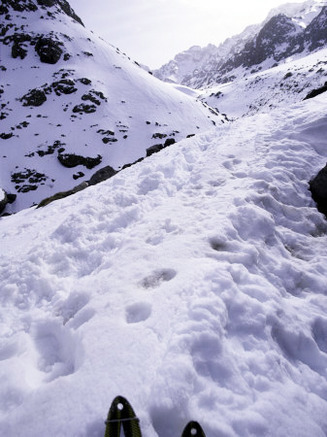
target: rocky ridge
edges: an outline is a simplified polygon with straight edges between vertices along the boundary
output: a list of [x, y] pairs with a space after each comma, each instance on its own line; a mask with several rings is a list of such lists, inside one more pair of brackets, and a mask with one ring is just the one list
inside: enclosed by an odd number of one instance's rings
[[327, 42], [326, 22], [327, 10], [326, 1], [320, 1], [310, 0], [303, 3], [295, 4], [287, 4], [271, 11], [265, 21], [261, 24], [248, 27], [239, 35], [230, 38], [217, 47], [211, 45], [202, 49], [198, 46], [194, 57], [194, 48], [177, 55], [175, 59], [153, 73], [162, 80], [175, 82], [194, 88], [207, 88], [222, 83], [226, 83], [281, 64], [293, 56], [299, 57], [304, 56], [324, 46]]

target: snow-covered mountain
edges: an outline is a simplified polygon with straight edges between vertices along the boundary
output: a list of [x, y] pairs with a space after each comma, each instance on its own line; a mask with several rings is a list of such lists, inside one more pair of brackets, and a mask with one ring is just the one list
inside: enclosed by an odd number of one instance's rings
[[[126, 56], [88, 32], [65, 0], [5, 1], [1, 5], [1, 103], [0, 210], [18, 194], [13, 210], [25, 209], [10, 216], [0, 216], [0, 435], [8, 437], [103, 437], [108, 407], [117, 395], [125, 396], [132, 404], [139, 419], [143, 437], [178, 437], [189, 420], [200, 422], [207, 437], [327, 437], [327, 221], [313, 200], [310, 190], [322, 195], [321, 211], [327, 213], [327, 165], [327, 149], [326, 48], [319, 48], [270, 68], [244, 74], [246, 68], [238, 67], [239, 79], [205, 90], [197, 101], [198, 92], [181, 85], [166, 84], [153, 77]], [[316, 24], [310, 34], [320, 41], [324, 18], [311, 1], [311, 12], [294, 22], [296, 36], [314, 20]], [[53, 193], [89, 179], [89, 188], [41, 207], [24, 208]], [[227, 113], [231, 123], [205, 103]], [[201, 59], [201, 50], [192, 49]], [[281, 19], [287, 29], [290, 21]], [[98, 184], [103, 177], [114, 176]]]
[[252, 73], [238, 79], [225, 84], [221, 84], [204, 90], [199, 90], [199, 98], [204, 102], [222, 112], [227, 114], [229, 119], [237, 118], [242, 116], [270, 110], [279, 106], [283, 108], [284, 105], [298, 102], [304, 99], [312, 90], [321, 88], [327, 81], [327, 47], [295, 60], [291, 59], [275, 67]]
[[195, 88], [205, 88], [213, 86], [219, 83], [226, 83], [249, 75], [256, 71], [261, 71], [283, 63], [292, 56], [303, 57], [327, 44], [327, 2], [323, 0], [309, 0], [303, 3], [286, 4], [272, 10], [264, 22], [260, 24], [250, 26], [240, 34], [228, 39], [217, 47], [210, 45], [204, 48], [194, 47], [178, 55], [170, 62], [153, 73], [162, 80], [178, 83]]
[[14, 212], [30, 206], [55, 193], [71, 189], [75, 186], [90, 179], [98, 169], [109, 166], [117, 170], [141, 158], [166, 145], [207, 129], [215, 123], [221, 123], [224, 119], [192, 97], [176, 90], [147, 73], [127, 56], [89, 32], [65, 0], [8, 0], [2, 2], [0, 7], [1, 99], [0, 131], [1, 145], [0, 168], [0, 188], [7, 193], [7, 198], [12, 204], [7, 205], [6, 212]]
[[127, 397], [132, 404], [140, 421], [143, 437], [179, 437], [188, 420], [200, 421], [207, 437], [309, 437], [325, 437], [327, 430], [327, 292], [327, 227], [325, 217], [317, 211], [308, 189], [308, 182], [326, 162], [327, 100], [324, 94], [310, 100], [242, 118], [180, 142], [177, 147], [168, 148], [102, 183], [40, 209], [31, 208], [0, 220], [0, 436], [40, 437], [46, 435], [65, 437], [103, 437], [107, 410], [117, 394]]

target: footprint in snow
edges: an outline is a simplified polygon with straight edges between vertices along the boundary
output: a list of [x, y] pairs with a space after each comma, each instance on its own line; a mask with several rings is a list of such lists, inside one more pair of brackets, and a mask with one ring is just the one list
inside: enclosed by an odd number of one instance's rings
[[147, 320], [150, 316], [152, 312], [152, 307], [150, 306], [152, 305], [147, 302], [138, 302], [127, 306], [126, 311], [126, 319], [127, 323], [131, 324], [141, 322]]
[[92, 318], [95, 312], [92, 308], [85, 308], [88, 303], [89, 303], [90, 297], [87, 293], [83, 292], [75, 292], [77, 291], [71, 293], [67, 299], [58, 303], [56, 309], [56, 314], [62, 317], [64, 326], [68, 322], [69, 327], [76, 329], [85, 323]]
[[176, 276], [177, 272], [173, 269], [160, 269], [156, 270], [150, 275], [144, 278], [141, 282], [141, 286], [148, 289], [149, 288], [155, 288], [160, 286], [162, 282], [166, 282], [171, 280]]
[[37, 351], [39, 355], [38, 364], [38, 369], [46, 374], [45, 380], [48, 382], [52, 381], [62, 376], [70, 375], [76, 371], [81, 358], [82, 350], [80, 342], [77, 337], [71, 331], [56, 320], [51, 321], [43, 321], [36, 323], [32, 329], [31, 334]]

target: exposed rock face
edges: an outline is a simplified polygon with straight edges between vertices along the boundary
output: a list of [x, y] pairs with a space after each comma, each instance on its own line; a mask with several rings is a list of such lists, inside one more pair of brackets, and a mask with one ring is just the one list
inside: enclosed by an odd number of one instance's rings
[[150, 156], [155, 153], [157, 153], [163, 149], [170, 146], [176, 142], [173, 138], [169, 138], [163, 143], [165, 144], [157, 144], [150, 147], [146, 149], [146, 156]]
[[117, 174], [117, 171], [112, 168], [113, 167], [107, 166], [99, 170], [95, 173], [93, 175], [89, 181], [89, 185], [94, 185], [110, 178], [116, 174]]
[[37, 107], [42, 105], [47, 99], [46, 95], [44, 91], [40, 89], [34, 89], [20, 99], [23, 103], [23, 106], [33, 106]]
[[26, 44], [32, 40], [31, 36], [27, 34], [19, 33], [17, 33], [12, 36], [13, 43], [12, 48], [12, 57], [15, 58], [19, 58], [23, 59], [26, 57], [27, 53], [27, 49]]
[[[327, 6], [315, 6], [316, 17], [312, 19], [313, 9], [312, 3], [307, 2], [304, 4], [300, 3], [296, 13], [286, 5], [279, 8], [279, 13], [272, 15], [261, 25], [254, 25], [244, 30], [241, 34], [228, 39], [218, 47], [210, 46], [203, 48], [197, 48], [196, 54], [192, 48], [180, 54], [176, 55], [175, 59], [154, 72], [155, 76], [168, 82], [173, 81], [194, 88], [203, 88], [217, 84], [229, 82], [235, 79], [235, 69], [240, 67], [244, 69], [242, 74], [247, 74], [274, 66], [291, 56], [314, 51], [327, 43]], [[305, 21], [308, 27], [302, 27]]]
[[62, 199], [83, 190], [88, 187], [88, 183], [85, 181], [83, 182], [72, 189], [54, 194], [54, 195], [44, 199], [38, 204], [37, 208], [43, 207], [53, 202], [53, 201]]
[[324, 6], [321, 11], [319, 15], [309, 24], [305, 31], [304, 39], [309, 46], [309, 50], [314, 50], [326, 44], [327, 42], [327, 6]]
[[8, 200], [6, 192], [0, 188], [0, 215], [4, 210], [5, 209], [7, 202], [8, 204]]
[[323, 93], [327, 91], [327, 80], [324, 85], [321, 87], [313, 90], [309, 93], [308, 94], [303, 100], [305, 100], [316, 97], [318, 95]]
[[327, 163], [326, 166], [318, 172], [318, 174], [311, 180], [309, 184], [311, 193], [313, 198], [317, 205], [318, 210], [322, 213], [327, 217]]
[[63, 52], [60, 47], [61, 43], [49, 37], [41, 37], [36, 44], [35, 49], [40, 58], [41, 62], [52, 64], [56, 64], [59, 60]]
[[38, 10], [38, 6], [45, 9], [52, 9], [63, 12], [79, 23], [84, 26], [81, 19], [77, 16], [66, 0], [35, 0], [37, 1], [29, 0], [2, 0], [0, 7], [0, 15], [9, 13], [10, 9], [19, 12], [29, 11], [34, 12]]
[[88, 157], [84, 157], [80, 155], [65, 153], [63, 154], [58, 154], [58, 159], [59, 161], [64, 167], [71, 168], [75, 167], [79, 165], [82, 165], [89, 169], [91, 169], [100, 164], [103, 158], [99, 155], [95, 158]]

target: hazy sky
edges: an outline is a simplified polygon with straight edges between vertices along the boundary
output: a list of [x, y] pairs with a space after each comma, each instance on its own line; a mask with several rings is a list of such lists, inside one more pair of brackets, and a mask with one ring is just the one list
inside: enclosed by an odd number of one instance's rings
[[247, 25], [259, 23], [265, 19], [270, 9], [285, 3], [301, 3], [301, 1], [289, 0], [223, 0], [125, 0], [68, 0], [71, 5], [87, 27], [110, 43], [116, 46], [135, 60], [147, 65], [151, 68], [157, 68], [171, 59], [178, 53], [194, 45], [206, 46], [209, 42], [217, 45], [229, 37], [241, 32]]

